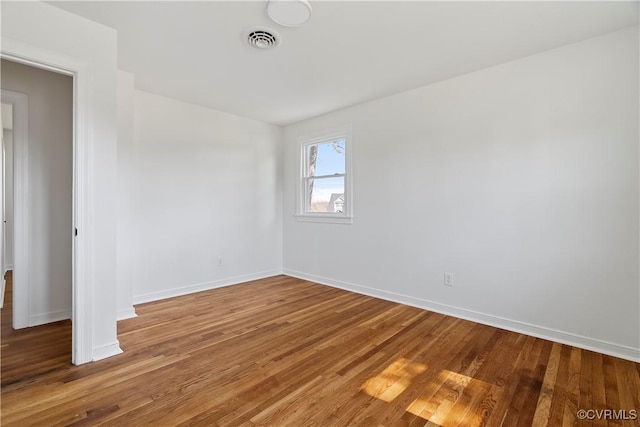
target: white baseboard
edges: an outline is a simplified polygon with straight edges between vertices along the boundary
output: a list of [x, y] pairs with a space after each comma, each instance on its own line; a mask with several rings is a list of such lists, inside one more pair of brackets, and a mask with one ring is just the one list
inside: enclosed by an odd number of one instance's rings
[[12, 264], [8, 264], [4, 266], [4, 271], [5, 273], [10, 270], [13, 270], [13, 266]]
[[116, 340], [115, 342], [93, 348], [92, 355], [92, 361], [96, 361], [104, 359], [113, 356], [123, 353], [119, 345], [119, 341]]
[[133, 301], [134, 305], [175, 297], [218, 288], [271, 277], [282, 274], [282, 270], [278, 269], [269, 271], [233, 277], [209, 282], [202, 283], [150, 293], [133, 296]]
[[117, 315], [117, 319], [118, 321], [137, 317], [137, 315], [133, 306], [130, 307], [125, 309], [118, 310]]
[[411, 306], [499, 328], [540, 338], [633, 361], [640, 362], [640, 349], [582, 336], [557, 330], [491, 315], [409, 296], [318, 276], [284, 268], [283, 274], [337, 288]]
[[71, 310], [62, 310], [60, 311], [52, 312], [30, 316], [28, 319], [28, 327], [36, 326], [59, 321], [64, 320], [71, 319]]

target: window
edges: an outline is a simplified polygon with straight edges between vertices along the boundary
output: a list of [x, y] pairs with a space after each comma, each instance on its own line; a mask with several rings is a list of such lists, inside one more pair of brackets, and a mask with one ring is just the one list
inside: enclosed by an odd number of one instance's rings
[[350, 157], [350, 132], [346, 129], [318, 136], [301, 138], [301, 176], [299, 188], [299, 197], [298, 220], [305, 221], [351, 223], [352, 213], [351, 202], [349, 161]]

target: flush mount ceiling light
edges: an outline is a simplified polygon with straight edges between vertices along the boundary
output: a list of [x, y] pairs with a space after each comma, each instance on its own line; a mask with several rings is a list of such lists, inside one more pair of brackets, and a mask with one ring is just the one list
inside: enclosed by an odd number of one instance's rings
[[267, 6], [267, 12], [270, 18], [277, 24], [287, 27], [297, 27], [302, 25], [310, 19], [312, 8], [310, 4], [307, 0], [269, 0]]
[[247, 43], [254, 48], [263, 50], [273, 48], [279, 45], [280, 39], [278, 35], [273, 31], [267, 28], [260, 28], [254, 27], [245, 31]]

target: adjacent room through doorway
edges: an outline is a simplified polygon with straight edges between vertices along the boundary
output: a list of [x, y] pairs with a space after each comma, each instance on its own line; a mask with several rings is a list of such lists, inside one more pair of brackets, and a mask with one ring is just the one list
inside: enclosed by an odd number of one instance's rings
[[[3, 382], [12, 359], [33, 361], [29, 356], [44, 339], [52, 338], [57, 341], [56, 352], [52, 359], [63, 359], [67, 364], [71, 362], [72, 272], [73, 182], [73, 77], [2, 59], [2, 74], [4, 163], [3, 183], [5, 232], [2, 244], [4, 254], [3, 271], [7, 279], [7, 291], [2, 314], [3, 326], [2, 341], [12, 339], [21, 343], [4, 351], [2, 360]], [[51, 324], [57, 330], [56, 334], [49, 333], [52, 326], [40, 328], [24, 328]], [[27, 109], [12, 108], [12, 102], [27, 104]], [[13, 126], [20, 119], [26, 127]]]

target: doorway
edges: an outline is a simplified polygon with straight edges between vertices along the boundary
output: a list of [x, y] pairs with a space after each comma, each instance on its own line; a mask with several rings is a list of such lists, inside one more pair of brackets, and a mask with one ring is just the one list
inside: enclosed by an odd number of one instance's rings
[[6, 284], [5, 280], [5, 276], [8, 271], [12, 269], [13, 257], [13, 147], [13, 105], [8, 103], [1, 103], [1, 110], [2, 136], [2, 146], [0, 163], [0, 176], [2, 179], [2, 198], [1, 202], [2, 212], [2, 222], [0, 232], [0, 243], [2, 246], [0, 254], [1, 281], [0, 298], [0, 307], [4, 306]]
[[[60, 322], [65, 325], [71, 337], [73, 273], [73, 230], [74, 180], [73, 158], [74, 148], [73, 123], [74, 82], [72, 76], [2, 59], [2, 101], [12, 107], [12, 143], [13, 189], [3, 185], [6, 195], [14, 194], [13, 200], [8, 201], [6, 234], [2, 246], [10, 264], [3, 263], [2, 268], [11, 266], [12, 302], [11, 307], [13, 328], [17, 329]], [[70, 340], [67, 350], [69, 362], [72, 354]], [[11, 179], [4, 179], [2, 184], [10, 184]]]

